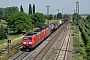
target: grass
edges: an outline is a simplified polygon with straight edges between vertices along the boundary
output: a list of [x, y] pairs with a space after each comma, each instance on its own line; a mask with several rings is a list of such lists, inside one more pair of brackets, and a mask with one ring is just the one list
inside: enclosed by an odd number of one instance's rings
[[22, 37], [21, 39], [14, 41], [11, 43], [10, 48], [11, 48], [21, 43], [22, 43]]
[[[23, 35], [24, 34], [20, 34], [16, 35], [9, 35], [9, 37], [7, 37], [11, 40], [15, 40], [14, 39], [19, 37]], [[0, 41], [0, 45], [1, 45], [7, 42], [6, 40], [8, 39], [3, 39], [1, 40]]]
[[6, 41], [5, 39], [1, 40], [0, 41], [0, 45], [4, 44]]
[[73, 60], [79, 60], [78, 57], [79, 56], [73, 56]]
[[[59, 20], [49, 20], [49, 24], [50, 24], [57, 21]], [[46, 19], [45, 24], [48, 24], [48, 20], [47, 21]]]

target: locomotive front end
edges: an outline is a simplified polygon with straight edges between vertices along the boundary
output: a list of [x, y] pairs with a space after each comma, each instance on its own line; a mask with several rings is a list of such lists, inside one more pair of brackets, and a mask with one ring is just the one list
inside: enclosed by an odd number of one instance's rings
[[23, 48], [30, 49], [32, 49], [32, 37], [30, 36], [24, 36], [23, 39]]

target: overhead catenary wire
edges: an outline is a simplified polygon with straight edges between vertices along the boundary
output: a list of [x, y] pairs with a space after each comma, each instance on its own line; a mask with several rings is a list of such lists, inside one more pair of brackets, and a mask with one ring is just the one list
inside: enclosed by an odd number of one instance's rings
[[69, 5], [61, 9], [62, 10], [63, 10], [75, 4], [76, 4], [76, 2], [74, 3]]
[[[75, 1], [74, 3], [67, 6], [59, 10], [63, 10], [77, 3]], [[50, 12], [49, 13], [57, 12], [56, 11], [56, 9]], [[63, 13], [63, 12], [62, 11], [62, 13]]]

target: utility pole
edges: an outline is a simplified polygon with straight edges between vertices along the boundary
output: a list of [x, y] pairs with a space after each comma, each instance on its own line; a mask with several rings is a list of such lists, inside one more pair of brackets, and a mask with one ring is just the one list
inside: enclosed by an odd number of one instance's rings
[[77, 17], [76, 15], [78, 21], [79, 19], [79, 2], [77, 0], [76, 5], [76, 9]]
[[79, 48], [79, 25], [78, 27], [79, 23], [79, 2], [77, 0], [76, 5], [76, 17], [77, 23], [78, 35], [78, 53], [77, 51], [78, 55], [80, 55], [79, 51], [80, 53]]
[[47, 16], [48, 26], [49, 24], [49, 19], [48, 21], [49, 13], [49, 7], [51, 6], [46, 6], [47, 8]]
[[[59, 9], [55, 9], [58, 11], [58, 12], [57, 16], [59, 13]], [[59, 16], [58, 19], [59, 21]]]

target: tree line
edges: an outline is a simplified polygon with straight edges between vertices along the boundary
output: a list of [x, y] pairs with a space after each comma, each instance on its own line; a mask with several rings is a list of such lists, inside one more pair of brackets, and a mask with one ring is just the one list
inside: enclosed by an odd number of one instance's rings
[[13, 12], [18, 12], [18, 7], [14, 6], [12, 7], [0, 8], [0, 20], [3, 19], [4, 19], [5, 15], [9, 14]]
[[[28, 12], [29, 10], [28, 14], [34, 14], [35, 12], [35, 5], [34, 3], [32, 7], [30, 3], [29, 5], [29, 9]], [[23, 6], [21, 4], [20, 8], [20, 12], [24, 12]]]
[[[23, 6], [21, 4], [20, 9], [20, 11], [19, 10], [19, 8], [16, 6], [3, 8], [0, 8], [0, 20], [3, 19], [4, 20], [8, 18], [6, 17], [8, 14], [17, 12], [24, 12]], [[34, 3], [32, 7], [30, 3], [29, 5], [29, 9], [28, 12], [29, 10], [28, 14], [34, 14], [35, 12], [35, 5]]]

